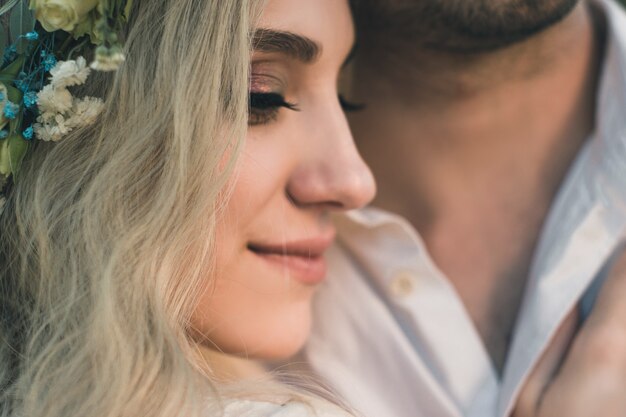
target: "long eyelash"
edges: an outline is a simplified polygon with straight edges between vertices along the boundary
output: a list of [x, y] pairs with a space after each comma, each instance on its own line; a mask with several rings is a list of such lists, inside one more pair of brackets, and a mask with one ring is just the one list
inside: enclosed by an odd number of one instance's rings
[[352, 112], [364, 110], [367, 106], [364, 104], [351, 102], [345, 99], [343, 95], [339, 94], [339, 101], [342, 108], [345, 112]]
[[250, 107], [257, 109], [265, 109], [279, 107], [283, 107], [287, 108], [291, 110], [298, 111], [296, 104], [287, 102], [283, 96], [277, 93], [260, 93], [250, 92]]
[[249, 97], [249, 125], [257, 125], [266, 124], [277, 119], [279, 108], [286, 108], [293, 111], [300, 111], [296, 104], [287, 102], [283, 96], [277, 93], [264, 93], [250, 92]]

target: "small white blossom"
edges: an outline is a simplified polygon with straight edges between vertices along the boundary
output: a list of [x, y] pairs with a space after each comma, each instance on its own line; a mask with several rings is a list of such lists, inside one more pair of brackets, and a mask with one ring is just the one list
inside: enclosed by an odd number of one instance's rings
[[96, 59], [90, 64], [90, 67], [95, 70], [105, 72], [110, 71], [114, 71], [118, 70], [121, 64], [125, 61], [125, 57], [123, 53], [119, 52], [116, 52], [109, 55], [99, 54], [96, 55]]
[[37, 103], [39, 111], [37, 122], [33, 124], [33, 130], [38, 138], [45, 141], [58, 141], [74, 129], [92, 124], [103, 109], [104, 105], [101, 99], [90, 97], [79, 98], [73, 97], [67, 87], [83, 84], [86, 80], [91, 70], [87, 66], [86, 61], [82, 56], [75, 60], [59, 62], [51, 71], [50, 84], [46, 85], [37, 95]]
[[101, 99], [90, 97], [86, 97], [81, 99], [73, 98], [73, 102], [70, 110], [62, 114], [58, 113], [43, 113], [37, 118], [37, 122], [33, 126], [35, 133], [39, 139], [46, 141], [58, 141], [74, 129], [80, 127], [84, 127], [92, 124], [103, 109], [104, 104]]
[[59, 130], [61, 134], [65, 135], [70, 132], [72, 128], [71, 126], [67, 124], [66, 118], [61, 114], [57, 114], [54, 120], [55, 123]]
[[37, 104], [39, 109], [42, 113], [50, 112], [51, 113], [63, 113], [71, 109], [73, 102], [72, 94], [65, 88], [55, 88], [50, 84], [44, 87], [37, 95], [38, 100]]
[[46, 111], [46, 112], [39, 113], [41, 114], [37, 117], [37, 121], [41, 123], [46, 123], [50, 122], [54, 120], [57, 113]]
[[47, 124], [35, 123], [33, 126], [34, 131], [38, 139], [45, 141], [52, 141], [56, 142], [63, 138], [63, 134], [58, 126], [51, 124]]
[[86, 61], [82, 56], [75, 60], [63, 61], [58, 62], [51, 71], [50, 84], [46, 85], [37, 95], [37, 104], [44, 121], [48, 121], [58, 113], [65, 113], [71, 110], [74, 103], [74, 98], [66, 87], [84, 84], [91, 70], [87, 66]]
[[90, 97], [86, 97], [82, 99], [75, 99], [72, 108], [72, 123], [77, 126], [86, 126], [91, 124], [95, 121], [97, 117], [102, 111], [104, 107], [104, 103], [102, 99]]
[[61, 88], [84, 84], [91, 71], [87, 66], [85, 58], [81, 56], [75, 60], [63, 61], [59, 61], [51, 71], [51, 85], [56, 88]]

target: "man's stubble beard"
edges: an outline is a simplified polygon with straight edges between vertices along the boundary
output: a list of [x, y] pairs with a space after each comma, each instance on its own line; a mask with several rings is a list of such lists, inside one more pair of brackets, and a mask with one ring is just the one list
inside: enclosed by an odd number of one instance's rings
[[493, 51], [525, 40], [560, 21], [569, 14], [580, 0], [351, 0], [359, 33], [366, 39], [374, 39], [383, 35], [388, 44], [395, 40], [399, 42], [408, 42], [426, 49], [457, 53], [473, 53]]

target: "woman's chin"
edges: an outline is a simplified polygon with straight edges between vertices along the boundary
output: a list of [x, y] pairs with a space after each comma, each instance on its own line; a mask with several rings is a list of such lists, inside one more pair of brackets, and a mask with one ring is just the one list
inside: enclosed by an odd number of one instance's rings
[[255, 337], [254, 342], [251, 342], [250, 346], [255, 346], [255, 349], [249, 349], [247, 355], [258, 360], [267, 361], [278, 361], [287, 359], [297, 354], [304, 346], [310, 334], [311, 324], [310, 315], [307, 311], [306, 317], [300, 317], [296, 320], [290, 323], [286, 323], [283, 327], [267, 329], [265, 335], [261, 337]]
[[[276, 306], [272, 309], [268, 307], [264, 313], [258, 310], [256, 315], [246, 315], [246, 319], [240, 316], [238, 320], [234, 319], [223, 321], [221, 326], [215, 327], [209, 331], [196, 332], [194, 339], [208, 348], [218, 349], [222, 352], [232, 355], [262, 361], [275, 361], [284, 360], [298, 353], [304, 346], [310, 334], [311, 326], [311, 305], [310, 300], [301, 300], [297, 303], [286, 305], [281, 309]], [[201, 330], [204, 326], [198, 325], [195, 330]]]

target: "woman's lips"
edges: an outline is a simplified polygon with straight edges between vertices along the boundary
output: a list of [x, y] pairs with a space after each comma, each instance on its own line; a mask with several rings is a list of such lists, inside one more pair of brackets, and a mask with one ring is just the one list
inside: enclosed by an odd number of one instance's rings
[[283, 273], [289, 273], [289, 275], [298, 281], [308, 285], [314, 285], [323, 281], [326, 275], [327, 269], [327, 265], [324, 255], [325, 251], [332, 245], [335, 237], [335, 232], [333, 230], [325, 234], [310, 238], [298, 240], [286, 241], [283, 243], [252, 243], [248, 244], [248, 249], [257, 256], [267, 262], [281, 269]]

